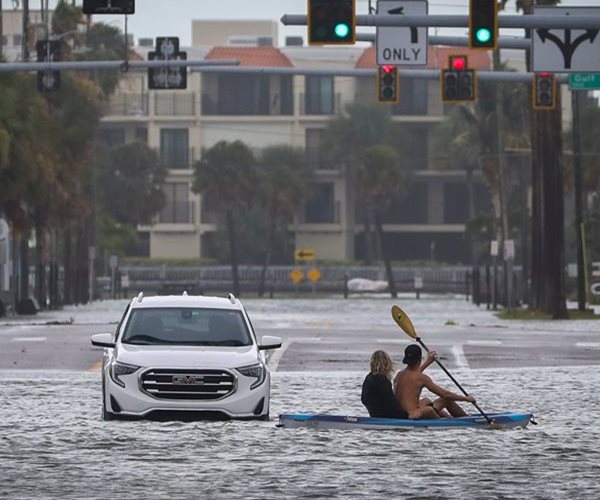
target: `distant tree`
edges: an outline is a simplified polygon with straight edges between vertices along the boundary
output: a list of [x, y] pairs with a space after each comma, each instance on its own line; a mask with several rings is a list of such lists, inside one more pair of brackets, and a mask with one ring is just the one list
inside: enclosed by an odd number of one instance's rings
[[[399, 163], [392, 161], [393, 153], [405, 149], [405, 143], [392, 121], [388, 110], [380, 106], [361, 103], [354, 103], [347, 106], [343, 113], [330, 121], [326, 129], [324, 140], [325, 161], [339, 164], [346, 170], [346, 177], [355, 190], [358, 203], [362, 203], [364, 215], [365, 239], [367, 250], [367, 260], [370, 260], [371, 235], [369, 215], [375, 215], [373, 207], [377, 206], [377, 216], [386, 201], [374, 199], [371, 195], [367, 194], [365, 180], [376, 182], [375, 179], [366, 179], [371, 175], [379, 176], [385, 170], [399, 168]], [[377, 231], [385, 265], [390, 293], [394, 298], [397, 294], [389, 254], [383, 247], [384, 246], [381, 226]], [[404, 162], [404, 171], [408, 173], [407, 166], [410, 160]]]
[[258, 174], [259, 195], [266, 210], [268, 229], [264, 262], [260, 277], [258, 295], [263, 297], [267, 270], [270, 264], [275, 240], [278, 230], [287, 233], [287, 225], [293, 221], [293, 216], [306, 196], [308, 175], [305, 164], [303, 151], [286, 145], [278, 145], [265, 148], [262, 152], [262, 156]]
[[393, 298], [397, 296], [394, 283], [390, 256], [384, 240], [384, 233], [380, 214], [391, 201], [392, 197], [397, 196], [402, 191], [402, 187], [406, 185], [407, 172], [402, 166], [397, 151], [389, 145], [377, 144], [364, 149], [364, 161], [358, 170], [357, 175], [358, 181], [362, 187], [366, 201], [367, 208], [373, 215], [373, 219], [388, 279], [390, 292]]
[[230, 249], [234, 294], [238, 297], [241, 292], [239, 283], [237, 247], [235, 224], [236, 214], [250, 207], [255, 197], [257, 186], [256, 160], [250, 148], [241, 141], [228, 142], [220, 141], [210, 148], [203, 150], [201, 160], [195, 164], [195, 177], [193, 189], [195, 193], [207, 194], [219, 200], [226, 212], [226, 225]]
[[102, 212], [113, 218], [116, 222], [133, 225], [149, 223], [152, 217], [158, 213], [164, 205], [164, 194], [162, 190], [162, 186], [167, 171], [161, 166], [157, 153], [142, 142], [134, 142], [115, 147], [107, 151], [102, 151], [102, 146], [98, 146], [98, 158], [95, 170], [97, 190], [97, 200]]
[[[529, 124], [528, 107], [530, 106], [527, 86], [522, 84], [509, 84], [480, 82], [478, 86], [478, 100], [474, 104], [454, 106], [438, 127], [434, 129], [433, 140], [433, 147], [437, 157], [444, 160], [437, 160], [438, 168], [463, 169], [467, 171], [469, 202], [469, 218], [475, 218], [473, 198], [473, 172], [480, 169], [490, 194], [491, 203], [494, 209], [492, 220], [494, 238], [502, 239], [511, 237], [511, 223], [516, 223], [519, 218], [527, 217], [527, 212], [516, 214], [516, 219], [509, 216], [514, 205], [505, 201], [512, 198], [511, 189], [523, 189], [520, 176], [511, 176], [509, 171], [500, 172], [501, 166], [497, 149], [498, 137], [496, 100], [499, 94], [502, 99], [501, 107], [506, 127], [502, 132], [504, 148], [512, 149], [529, 149]], [[502, 86], [502, 91], [497, 93], [496, 85]]]

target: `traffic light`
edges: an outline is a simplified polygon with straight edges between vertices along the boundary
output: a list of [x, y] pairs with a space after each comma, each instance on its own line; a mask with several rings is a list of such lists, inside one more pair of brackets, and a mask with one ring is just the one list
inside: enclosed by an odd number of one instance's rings
[[498, 31], [497, 16], [497, 0], [470, 0], [469, 21], [469, 47], [475, 49], [495, 49], [497, 44], [497, 35]]
[[308, 40], [310, 45], [336, 44], [341, 45], [355, 44], [355, 0], [308, 0]]
[[398, 84], [398, 67], [387, 65], [378, 66], [377, 71], [377, 80], [378, 102], [383, 103], [398, 103], [399, 99]]
[[466, 55], [460, 55], [458, 56], [449, 56], [448, 69], [441, 69], [441, 85], [442, 101], [446, 103], [465, 102], [476, 100], [476, 80], [475, 69], [468, 69], [468, 60]]
[[[187, 85], [187, 69], [184, 65], [179, 67], [168, 67], [162, 68], [158, 67], [148, 68], [148, 85], [149, 89], [186, 89]], [[156, 37], [156, 50], [148, 53], [148, 60], [187, 60], [187, 52], [179, 52], [179, 39], [176, 37]]]
[[[54, 61], [61, 61], [61, 42], [58, 40], [40, 40], [36, 42], [37, 62]], [[44, 70], [42, 71], [37, 71], [37, 87], [39, 92], [49, 92], [58, 90], [60, 87], [60, 71], [56, 70]]]
[[532, 104], [534, 109], [545, 110], [554, 109], [556, 104], [556, 83], [554, 74], [546, 72], [534, 74], [533, 81]]
[[135, 0], [83, 0], [83, 7], [82, 9], [83, 13], [88, 15], [95, 14], [135, 14]]

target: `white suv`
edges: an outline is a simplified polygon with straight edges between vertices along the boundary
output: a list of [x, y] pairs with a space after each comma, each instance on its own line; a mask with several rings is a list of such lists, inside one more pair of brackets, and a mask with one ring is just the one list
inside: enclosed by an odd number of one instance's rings
[[205, 417], [251, 418], [269, 420], [270, 376], [264, 351], [281, 347], [281, 339], [277, 337], [263, 336], [260, 345], [247, 314], [240, 301], [230, 294], [228, 298], [189, 296], [185, 293], [181, 296], [165, 296], [145, 297], [141, 294], [129, 303], [114, 334], [102, 333], [91, 336], [92, 345], [105, 348], [102, 367], [103, 419], [108, 420], [118, 417], [193, 416], [198, 411]]

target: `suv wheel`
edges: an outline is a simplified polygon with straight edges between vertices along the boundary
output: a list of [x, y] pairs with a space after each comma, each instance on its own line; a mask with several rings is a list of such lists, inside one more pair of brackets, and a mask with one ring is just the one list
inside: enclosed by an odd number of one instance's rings
[[102, 382], [102, 419], [105, 421], [115, 420], [115, 415], [107, 410], [106, 407], [105, 386], [104, 376], [103, 375]]

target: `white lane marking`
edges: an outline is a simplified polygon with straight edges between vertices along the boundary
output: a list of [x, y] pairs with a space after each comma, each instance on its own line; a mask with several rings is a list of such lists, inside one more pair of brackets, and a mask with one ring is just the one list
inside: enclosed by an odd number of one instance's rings
[[600, 348], [600, 342], [578, 342], [577, 341], [576, 346], [579, 347]]
[[470, 367], [469, 366], [468, 362], [464, 353], [462, 345], [453, 345], [452, 348], [452, 352], [454, 356], [457, 367], [466, 368]]
[[278, 365], [283, 355], [292, 342], [288, 340], [285, 340], [282, 345], [282, 347], [278, 349], [271, 355], [267, 361], [270, 371], [273, 373], [277, 371]]
[[46, 341], [47, 337], [15, 337], [10, 340], [13, 342], [42, 342]]
[[490, 341], [484, 340], [470, 340], [466, 342], [469, 345], [484, 346], [488, 346], [501, 345], [502, 343], [501, 341], [495, 340], [488, 340]]

